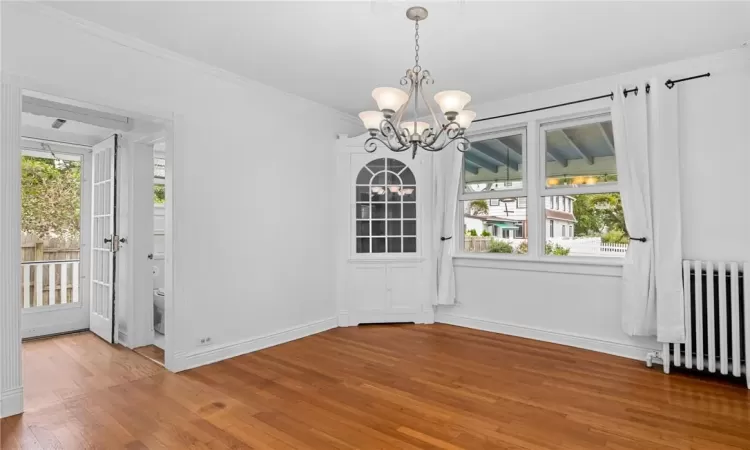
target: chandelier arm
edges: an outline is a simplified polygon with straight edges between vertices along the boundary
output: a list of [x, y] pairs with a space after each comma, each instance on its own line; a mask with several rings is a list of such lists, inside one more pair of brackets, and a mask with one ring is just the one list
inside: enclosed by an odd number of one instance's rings
[[415, 84], [413, 80], [413, 73], [411, 69], [409, 69], [406, 76], [401, 79], [401, 85], [405, 85], [408, 83], [410, 84], [410, 88], [408, 92], [408, 96], [407, 100], [401, 107], [398, 112], [394, 115], [393, 120], [396, 124], [399, 124], [405, 111], [407, 110], [415, 88]]
[[451, 139], [450, 139], [438, 146], [430, 145], [420, 145], [420, 149], [421, 148], [427, 151], [434, 152], [440, 151], [446, 148], [451, 143], [455, 142], [457, 150], [463, 153], [470, 149], [470, 141], [463, 136], [457, 136]]
[[364, 146], [365, 152], [372, 153], [376, 151], [379, 143], [381, 144], [390, 150], [396, 152], [400, 152], [404, 151], [409, 147], [393, 147], [389, 141], [384, 141], [380, 138], [376, 136], [372, 136], [365, 141]]
[[[381, 133], [391, 145], [388, 145], [390, 149], [406, 146], [408, 146], [408, 142], [391, 121], [387, 119], [383, 119], [380, 124], [380, 131]], [[398, 143], [398, 144], [391, 142], [394, 138]]]
[[[432, 107], [425, 96], [424, 85], [420, 92], [422, 99], [430, 113], [433, 119], [435, 129], [442, 127], [442, 123], [438, 119]], [[434, 84], [434, 81], [431, 77], [429, 71], [425, 70], [422, 73], [422, 78], [419, 83], [426, 84]]]
[[[459, 128], [457, 124], [453, 122], [445, 125], [441, 125], [438, 133], [433, 135], [432, 139], [426, 142], [426, 145], [433, 147], [435, 147], [435, 143], [442, 137], [446, 140], [451, 138], [451, 130], [456, 129], [454, 128]], [[440, 145], [442, 149], [446, 145]], [[455, 136], [459, 135], [456, 132]]]

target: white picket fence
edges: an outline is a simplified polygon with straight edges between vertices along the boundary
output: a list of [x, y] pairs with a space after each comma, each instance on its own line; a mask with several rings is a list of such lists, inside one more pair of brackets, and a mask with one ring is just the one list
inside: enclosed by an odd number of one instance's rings
[[[547, 242], [554, 244], [570, 249], [569, 256], [592, 256], [615, 257], [624, 257], [629, 244], [611, 243], [602, 242], [600, 238], [596, 237], [591, 238], [551, 238]], [[515, 249], [522, 243], [526, 241], [525, 239], [500, 239], [493, 237], [471, 236], [466, 236], [464, 240], [464, 251], [469, 252], [488, 252], [489, 245], [492, 240], [500, 240], [510, 243]]]
[[569, 256], [590, 256], [613, 257], [624, 257], [629, 244], [611, 243], [602, 242], [600, 237], [592, 237], [588, 238], [553, 238], [548, 241], [562, 246], [571, 250]]
[[24, 308], [30, 308], [79, 302], [79, 260], [59, 260], [57, 261], [34, 261], [21, 263], [22, 271], [22, 300]]
[[600, 251], [603, 252], [619, 253], [623, 255], [617, 255], [622, 257], [626, 253], [628, 248], [628, 244], [616, 243], [609, 243], [601, 242], [600, 247]]

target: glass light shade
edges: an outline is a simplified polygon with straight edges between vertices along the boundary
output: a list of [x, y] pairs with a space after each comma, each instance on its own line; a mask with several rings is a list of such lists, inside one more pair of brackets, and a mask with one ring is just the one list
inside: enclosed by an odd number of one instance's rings
[[383, 113], [379, 111], [366, 111], [359, 113], [359, 117], [362, 121], [365, 127], [369, 130], [373, 129], [378, 130], [382, 121], [384, 117]]
[[438, 92], [434, 97], [434, 99], [441, 109], [444, 114], [450, 112], [457, 113], [463, 110], [466, 105], [471, 100], [471, 96], [463, 91], [452, 90]]
[[470, 125], [476, 116], [475, 112], [468, 110], [461, 110], [458, 114], [456, 121], [462, 129], [467, 129]]
[[[400, 127], [408, 131], [409, 135], [414, 134], [414, 127], [415, 123], [412, 121], [405, 122], [401, 122]], [[416, 134], [422, 135], [424, 131], [430, 127], [427, 122], [416, 122]]]
[[401, 89], [386, 87], [382, 87], [372, 90], [372, 96], [377, 103], [378, 107], [381, 111], [388, 110], [395, 112], [399, 110], [403, 104], [408, 101], [408, 94]]

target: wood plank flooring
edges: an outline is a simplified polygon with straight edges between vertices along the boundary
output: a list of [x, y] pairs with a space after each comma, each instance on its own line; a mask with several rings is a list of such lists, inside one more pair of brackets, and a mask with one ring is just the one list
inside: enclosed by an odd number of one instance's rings
[[125, 349], [108, 346], [89, 333], [24, 344], [28, 413], [1, 421], [0, 448], [129, 449], [156, 448], [238, 449], [245, 448], [296, 449], [503, 449], [750, 449], [750, 396], [744, 385], [680, 374], [667, 376], [636, 361], [555, 345], [444, 325], [398, 325], [338, 329], [180, 374], [170, 374], [151, 361]]
[[134, 349], [135, 352], [152, 360], [162, 365], [164, 364], [165, 358], [164, 350], [160, 348], [155, 345], [149, 345], [147, 346], [139, 347]]

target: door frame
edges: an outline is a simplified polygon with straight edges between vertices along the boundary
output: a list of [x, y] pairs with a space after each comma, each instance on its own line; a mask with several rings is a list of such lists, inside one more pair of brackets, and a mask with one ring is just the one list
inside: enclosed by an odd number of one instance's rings
[[0, 417], [23, 413], [23, 371], [21, 329], [22, 310], [20, 299], [20, 201], [20, 149], [22, 101], [24, 91], [38, 92], [96, 106], [97, 110], [119, 114], [135, 119], [160, 122], [165, 127], [166, 149], [166, 192], [170, 199], [165, 208], [165, 367], [172, 371], [180, 370], [175, 357], [176, 345], [179, 340], [177, 297], [179, 293], [175, 286], [176, 273], [175, 254], [175, 228], [174, 212], [178, 199], [175, 193], [175, 166], [181, 164], [181, 160], [175, 158], [177, 148], [184, 140], [184, 115], [173, 111], [155, 109], [122, 97], [116, 98], [112, 94], [104, 95], [59, 85], [45, 83], [7, 71], [2, 71], [2, 84], [0, 102], [0, 181], [0, 232], [0, 290], [0, 349]]
[[[90, 147], [78, 144], [56, 143], [49, 142], [47, 144], [55, 154], [65, 154], [81, 156], [80, 231], [79, 285], [79, 302], [75, 304], [58, 305], [41, 308], [22, 309], [22, 324], [21, 333], [23, 339], [73, 331], [89, 328], [89, 320], [88, 313], [90, 298], [89, 274], [90, 264], [89, 241], [91, 237], [91, 185], [92, 155]], [[64, 322], [48, 324], [46, 320], [40, 318], [49, 313], [59, 313], [64, 310], [82, 309], [81, 317], [66, 317]], [[23, 157], [28, 152], [39, 152], [50, 153], [50, 151], [42, 149], [34, 150], [24, 147], [24, 142], [32, 143], [36, 141], [22, 136], [21, 140], [22, 144], [20, 151]], [[25, 326], [31, 321], [31, 328]], [[69, 316], [76, 316], [72, 312]]]

